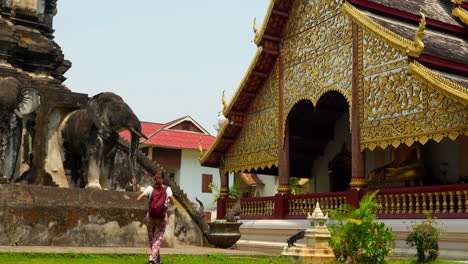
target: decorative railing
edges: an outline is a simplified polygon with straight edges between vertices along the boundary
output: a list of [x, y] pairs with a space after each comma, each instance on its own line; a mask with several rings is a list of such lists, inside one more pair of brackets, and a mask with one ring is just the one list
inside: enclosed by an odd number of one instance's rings
[[324, 193], [314, 194], [292, 195], [287, 195], [286, 199], [288, 207], [288, 211], [287, 218], [296, 218], [297, 216], [301, 216], [298, 218], [303, 218], [309, 213], [313, 211], [317, 202], [319, 202], [322, 210], [329, 209], [337, 209], [342, 205], [346, 203], [346, 192], [338, 192], [334, 193]]
[[468, 184], [458, 184], [456, 185], [430, 186], [424, 187], [415, 187], [391, 189], [384, 189], [379, 192], [376, 198], [381, 205], [377, 212], [379, 218], [415, 218], [424, 217], [424, 212], [428, 212], [433, 216], [441, 218], [468, 218]]
[[[274, 210], [275, 197], [258, 197], [254, 198], [241, 198], [241, 217], [245, 219], [252, 218], [273, 218]], [[237, 201], [238, 200], [232, 199], [226, 199], [226, 210], [234, 207]]]
[[[425, 218], [424, 212], [428, 212], [433, 216], [444, 219], [453, 218], [457, 218], [468, 219], [468, 184], [458, 184], [454, 185], [447, 185], [384, 189], [380, 190], [376, 197], [381, 206], [376, 213], [380, 219], [410, 219]], [[350, 204], [357, 207], [360, 199], [366, 193], [376, 191], [371, 189], [362, 190], [350, 189], [345, 192], [311, 194], [297, 195], [283, 195], [279, 194], [269, 197], [241, 198], [241, 219], [306, 219], [307, 213], [312, 212], [315, 207], [316, 202], [319, 202], [322, 209], [336, 209], [346, 203]], [[235, 206], [236, 199], [219, 198], [218, 205], [217, 219], [223, 219], [227, 210]]]

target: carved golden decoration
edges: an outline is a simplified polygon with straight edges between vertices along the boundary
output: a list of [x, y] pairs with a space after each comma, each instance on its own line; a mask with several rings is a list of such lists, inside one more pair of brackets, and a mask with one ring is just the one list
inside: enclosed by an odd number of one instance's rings
[[464, 23], [468, 25], [468, 11], [463, 8], [460, 6], [455, 8], [452, 11], [452, 15], [456, 16], [457, 17]]
[[331, 0], [327, 1], [311, 0], [301, 0], [294, 4], [290, 12], [289, 21], [287, 24], [283, 34], [285, 39], [290, 38], [293, 36], [298, 35], [306, 31], [311, 29], [335, 16], [340, 13], [339, 9], [342, 4], [342, 0]]
[[[233, 105], [237, 100], [244, 87], [254, 68], [263, 51], [263, 47], [258, 47], [256, 54], [249, 67], [249, 68], [243, 78], [240, 85], [236, 91], [229, 104], [226, 105], [228, 106], [223, 108], [223, 113], [226, 117]], [[223, 126], [218, 133], [214, 143], [211, 146], [209, 150], [205, 152], [205, 153], [200, 159], [200, 163], [202, 164], [206, 161], [220, 141], [225, 131], [225, 130], [229, 124], [227, 118]], [[224, 106], [224, 101], [223, 104]]]
[[223, 110], [223, 115], [226, 115], [227, 106], [228, 106], [227, 100], [225, 96], [225, 90], [223, 90], [222, 96], [221, 100], [222, 98]]
[[283, 193], [290, 193], [291, 190], [290, 185], [279, 185], [278, 188], [278, 192]]
[[213, 151], [214, 149], [222, 138], [222, 136], [224, 133], [229, 124], [229, 123], [228, 119], [226, 119], [217, 136], [215, 140], [209, 149], [206, 151], [204, 153], [199, 159], [201, 164], [203, 164], [207, 159]]
[[199, 158], [200, 160], [203, 155], [203, 148], [201, 142], [201, 138], [200, 136], [198, 143], [198, 147], [200, 154]]
[[221, 187], [220, 190], [220, 197], [229, 197], [229, 188], [227, 187]]
[[351, 108], [352, 59], [352, 30], [351, 21], [338, 10], [342, 3], [338, 0], [334, 0], [326, 2], [318, 0], [302, 0], [294, 3], [284, 31], [284, 46], [282, 50], [284, 65], [284, 95], [283, 132], [289, 112], [295, 104], [302, 100], [310, 100], [315, 107], [322, 94], [332, 91], [336, 91], [343, 95]]
[[366, 178], [352, 178], [350, 184], [351, 188], [358, 189], [365, 187], [367, 184], [366, 180], [364, 179]]
[[259, 38], [260, 34], [259, 30], [256, 23], [256, 18], [254, 18], [253, 23], [254, 40], [254, 41]]
[[361, 26], [368, 32], [372, 34], [393, 46], [395, 48], [413, 57], [418, 57], [422, 53], [424, 49], [424, 45], [421, 38], [424, 33], [425, 27], [426, 26], [425, 15], [421, 12], [421, 21], [417, 30], [414, 41], [407, 39], [400, 35], [394, 32], [379, 24], [364, 14], [359, 10], [349, 3], [345, 2], [342, 6], [341, 10], [347, 14], [348, 14], [350, 18]]
[[[397, 147], [403, 143], [409, 146], [416, 142], [425, 144], [430, 138], [438, 142], [446, 136], [454, 140], [461, 134], [468, 134], [468, 110], [464, 104], [460, 103], [464, 88], [446, 79], [416, 62], [409, 66], [411, 70], [407, 69], [408, 64], [405, 53], [371, 34], [363, 33], [363, 69], [361, 74], [363, 79], [362, 92], [363, 96], [362, 101], [363, 119], [361, 123], [361, 150], [368, 148], [372, 150], [379, 145], [383, 149], [390, 145]], [[445, 94], [450, 95], [449, 99]], [[407, 74], [409, 70], [412, 74]]]
[[224, 113], [225, 117], [229, 113], [233, 105], [237, 100], [253, 70], [255, 66], [263, 51], [263, 49], [260, 45], [258, 48], [254, 58], [251, 63], [239, 86], [227, 107]]
[[243, 128], [240, 132], [236, 140], [227, 151], [225, 155], [225, 169], [230, 172], [234, 172], [255, 169], [260, 169], [278, 165], [278, 114], [278, 100], [279, 96], [278, 91], [278, 63], [276, 63], [261, 89], [257, 93], [257, 95], [246, 112]]
[[408, 64], [408, 71], [414, 75], [417, 78], [430, 84], [430, 87], [435, 88], [439, 92], [450, 98], [463, 104], [468, 106], [468, 89], [447, 79], [433, 71], [422, 65], [418, 61]]
[[263, 22], [261, 29], [258, 31], [258, 35], [256, 34], [254, 41], [254, 43], [258, 46], [262, 39], [265, 31], [272, 12], [275, 4], [276, 0], [271, 0], [264, 19]]

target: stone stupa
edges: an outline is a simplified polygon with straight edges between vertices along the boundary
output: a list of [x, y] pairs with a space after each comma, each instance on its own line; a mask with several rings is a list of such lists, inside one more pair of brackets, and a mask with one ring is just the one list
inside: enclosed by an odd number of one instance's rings
[[306, 246], [297, 246], [285, 247], [281, 255], [295, 262], [304, 263], [327, 263], [335, 259], [333, 252], [329, 245], [330, 233], [326, 225], [326, 221], [328, 221], [328, 215], [324, 215], [320, 207], [318, 201], [312, 215], [309, 212], [307, 219], [311, 222], [311, 226], [305, 230]]

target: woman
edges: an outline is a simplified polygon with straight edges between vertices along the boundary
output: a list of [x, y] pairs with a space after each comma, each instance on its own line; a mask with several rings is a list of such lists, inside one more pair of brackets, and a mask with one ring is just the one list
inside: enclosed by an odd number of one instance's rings
[[151, 250], [150, 258], [148, 263], [153, 264], [160, 263], [160, 248], [164, 234], [167, 222], [167, 212], [168, 202], [172, 205], [174, 204], [172, 191], [170, 187], [163, 184], [164, 180], [164, 171], [159, 168], [153, 178], [154, 182], [154, 186], [149, 186], [138, 196], [137, 201], [141, 200], [145, 197], [150, 199], [148, 212], [146, 217], [149, 241]]

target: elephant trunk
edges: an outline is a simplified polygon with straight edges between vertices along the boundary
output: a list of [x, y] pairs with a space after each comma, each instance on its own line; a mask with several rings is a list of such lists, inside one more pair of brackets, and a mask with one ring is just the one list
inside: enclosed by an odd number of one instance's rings
[[135, 134], [136, 130], [132, 128], [129, 130], [132, 132], [131, 135], [131, 141], [129, 155], [129, 163], [131, 175], [132, 178], [135, 177], [135, 170], [134, 172], [136, 165], [136, 152], [138, 148], [139, 140], [141, 133], [136, 133]]
[[129, 129], [132, 133], [132, 135], [135, 134], [139, 136], [140, 137], [142, 137], [146, 139], [149, 139], [147, 136], [142, 133], [139, 132], [132, 127], [129, 128]]

